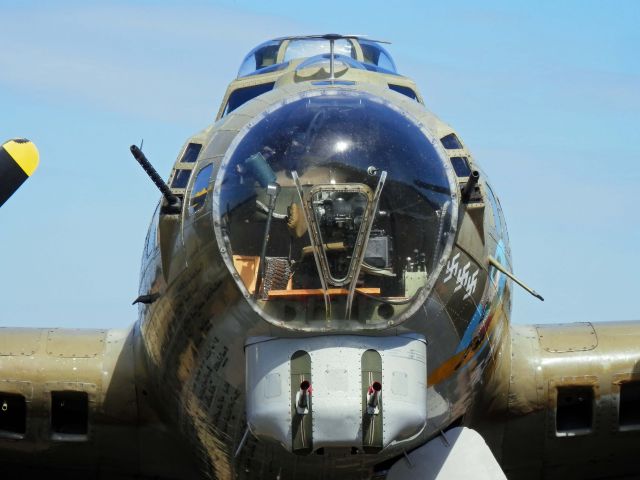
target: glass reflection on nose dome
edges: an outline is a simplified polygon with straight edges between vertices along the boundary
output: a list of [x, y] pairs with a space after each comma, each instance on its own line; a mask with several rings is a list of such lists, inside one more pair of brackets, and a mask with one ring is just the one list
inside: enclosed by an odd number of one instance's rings
[[254, 309], [267, 320], [297, 329], [340, 329], [379, 328], [404, 319], [422, 303], [431, 289], [442, 264], [441, 259], [450, 247], [457, 209], [453, 197], [454, 180], [449, 163], [436, 150], [425, 131], [407, 115], [392, 105], [370, 94], [334, 90], [288, 100], [270, 109], [251, 126], [244, 129], [222, 163], [214, 191], [214, 210], [216, 231], [226, 262]]

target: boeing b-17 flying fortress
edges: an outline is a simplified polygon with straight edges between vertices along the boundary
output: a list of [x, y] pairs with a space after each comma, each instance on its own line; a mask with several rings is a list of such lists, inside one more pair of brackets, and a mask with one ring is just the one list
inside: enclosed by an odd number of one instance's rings
[[[514, 275], [505, 219], [495, 191], [457, 132], [426, 109], [416, 83], [399, 73], [384, 43], [359, 36], [330, 34], [276, 38], [255, 47], [243, 60], [237, 78], [229, 84], [214, 123], [187, 139], [165, 183], [141, 148], [132, 145], [131, 152], [161, 191], [144, 244], [138, 299], [139, 319], [127, 329], [0, 328], [0, 469], [10, 478], [58, 477], [70, 478], [239, 479], [358, 479], [507, 478], [511, 479], [632, 478], [640, 475], [637, 445], [640, 438], [640, 322], [511, 325], [512, 288], [523, 288], [539, 299], [543, 298]], [[31, 143], [16, 139], [2, 146], [1, 204], [37, 166], [37, 149], [26, 167], [18, 151]]]

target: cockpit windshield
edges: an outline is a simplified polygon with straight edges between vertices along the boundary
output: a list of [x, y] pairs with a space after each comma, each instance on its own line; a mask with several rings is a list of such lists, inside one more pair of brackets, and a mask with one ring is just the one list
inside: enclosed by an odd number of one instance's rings
[[[285, 37], [265, 42], [253, 49], [244, 59], [238, 73], [238, 77], [243, 77], [276, 71], [287, 67], [290, 61], [298, 59], [309, 58], [330, 53], [330, 39], [314, 36], [309, 37]], [[397, 74], [395, 63], [388, 52], [379, 42], [355, 36], [346, 37], [334, 39], [334, 55], [340, 55], [353, 59], [360, 63], [363, 67], [374, 71]]]
[[[311, 39], [296, 39], [290, 40], [285, 51], [284, 58], [285, 62], [292, 59], [312, 57], [321, 54], [330, 53], [330, 42], [324, 39], [315, 38]], [[339, 39], [334, 42], [334, 53], [344, 55], [349, 57], [356, 58], [355, 51], [351, 42], [347, 39]]]
[[240, 134], [221, 164], [214, 190], [214, 222], [223, 257], [253, 308], [269, 321], [300, 329], [382, 328], [405, 319], [421, 305], [430, 291], [451, 247], [457, 209], [454, 199], [455, 180], [450, 165], [431, 143], [429, 134], [403, 112], [379, 98], [366, 93], [335, 90], [315, 91], [273, 107]]

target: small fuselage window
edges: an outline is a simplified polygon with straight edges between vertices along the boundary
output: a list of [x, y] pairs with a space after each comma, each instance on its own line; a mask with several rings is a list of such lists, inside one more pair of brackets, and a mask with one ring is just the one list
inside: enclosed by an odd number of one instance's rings
[[441, 142], [445, 149], [462, 149], [463, 147], [460, 141], [454, 132], [441, 138]]
[[451, 162], [454, 169], [458, 177], [467, 177], [471, 175], [471, 170], [468, 161], [466, 157], [451, 157]]
[[200, 152], [202, 148], [202, 144], [194, 143], [189, 143], [182, 156], [180, 161], [184, 163], [195, 163]]
[[412, 99], [417, 101], [417, 94], [412, 88], [405, 86], [394, 84], [389, 83], [388, 85], [389, 89], [390, 89], [397, 92], [402, 94]]
[[228, 114], [241, 106], [245, 103], [264, 93], [271, 91], [275, 85], [274, 81], [257, 85], [235, 89], [230, 95], [229, 99], [225, 108], [224, 115]]

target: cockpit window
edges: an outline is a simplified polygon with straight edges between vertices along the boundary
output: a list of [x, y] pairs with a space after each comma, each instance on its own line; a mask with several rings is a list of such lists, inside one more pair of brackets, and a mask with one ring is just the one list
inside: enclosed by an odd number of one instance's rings
[[393, 60], [389, 54], [380, 44], [362, 39], [359, 42], [362, 49], [365, 63], [375, 65], [382, 69], [395, 73], [397, 72], [395, 64]]
[[201, 169], [197, 175], [192, 190], [190, 204], [194, 211], [199, 210], [204, 204], [208, 190], [207, 189], [213, 168], [213, 164], [209, 164]]
[[[284, 61], [288, 61], [294, 59], [311, 57], [322, 54], [330, 53], [330, 42], [325, 39], [294, 39], [289, 42], [286, 49], [284, 57]], [[348, 57], [356, 58], [355, 51], [351, 42], [346, 39], [340, 39], [335, 41], [334, 46], [334, 53], [344, 55]]]
[[455, 178], [451, 164], [442, 150], [437, 150], [428, 133], [395, 106], [369, 94], [334, 90], [316, 92], [287, 100], [269, 110], [252, 126], [240, 133], [236, 145], [227, 152], [216, 178], [213, 199], [214, 223], [225, 261], [254, 309], [269, 321], [306, 330], [383, 328], [407, 318], [425, 301], [451, 248], [457, 210]]
[[243, 77], [251, 74], [259, 70], [276, 64], [277, 56], [281, 41], [279, 40], [274, 40], [263, 43], [251, 51], [245, 58], [242, 63], [238, 73], [238, 77]]
[[[278, 71], [287, 67], [292, 60], [315, 57], [330, 54], [330, 41], [326, 38], [298, 37], [276, 39], [266, 42], [253, 49], [244, 59], [238, 73], [238, 78]], [[385, 48], [378, 42], [355, 37], [337, 39], [334, 43], [334, 53], [363, 63], [363, 68], [376, 72], [397, 75], [397, 69], [391, 56]], [[279, 53], [284, 44], [284, 58], [278, 63]], [[359, 58], [356, 47], [359, 43], [363, 54], [363, 58]]]

